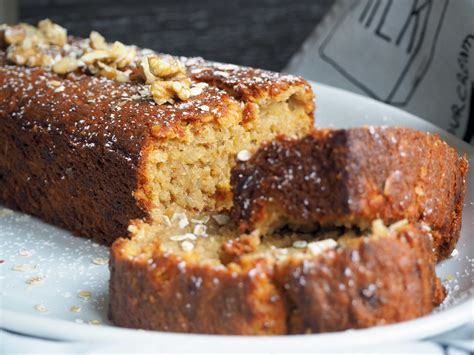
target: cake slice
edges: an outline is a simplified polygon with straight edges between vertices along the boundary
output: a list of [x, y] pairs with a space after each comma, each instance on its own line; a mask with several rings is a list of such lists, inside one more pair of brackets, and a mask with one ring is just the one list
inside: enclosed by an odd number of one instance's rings
[[240, 162], [233, 171], [231, 179], [234, 193], [234, 205], [232, 216], [242, 231], [258, 230], [265, 235], [285, 225], [300, 230], [314, 230], [326, 226], [357, 226], [363, 230], [376, 218], [381, 218], [387, 225], [402, 219], [422, 223], [432, 236], [437, 259], [449, 257], [459, 238], [468, 163], [467, 159], [460, 156], [437, 136], [406, 128], [367, 127], [350, 129], [315, 129], [304, 138], [296, 139], [281, 137], [260, 148], [250, 160]]
[[323, 229], [315, 233], [299, 233], [286, 230], [266, 236], [255, 234], [241, 235], [233, 224], [223, 215], [188, 218], [183, 214], [177, 214], [168, 226], [137, 221], [130, 227], [131, 239], [119, 239], [112, 245], [110, 266], [109, 313], [112, 322], [124, 327], [179, 332], [245, 335], [268, 335], [338, 331], [354, 328], [361, 328], [407, 320], [427, 314], [444, 299], [444, 291], [436, 275], [431, 239], [428, 232], [404, 220], [387, 227], [378, 219], [365, 231], [342, 228]]
[[[430, 313], [444, 298], [444, 290], [435, 273], [435, 265], [439, 256], [440, 238], [447, 238], [449, 243], [455, 243], [460, 222], [467, 162], [437, 137], [407, 129], [371, 128], [346, 130], [315, 130], [302, 139], [279, 138], [259, 148], [255, 154], [237, 154], [238, 163], [231, 172], [234, 201], [230, 217], [222, 214], [204, 215], [192, 218], [178, 212], [171, 220], [163, 217], [165, 223], [135, 221], [130, 227], [131, 239], [119, 239], [111, 248], [110, 317], [115, 324], [126, 327], [194, 333], [259, 335], [326, 332], [368, 327], [411, 319]], [[444, 220], [432, 219], [420, 207], [444, 208], [448, 222], [456, 228], [446, 235]]]
[[250, 150], [282, 133], [297, 137], [304, 135], [313, 125], [314, 98], [310, 85], [301, 78], [254, 69], [210, 62], [197, 58], [176, 58], [116, 42], [110, 44], [95, 31], [86, 40], [67, 36], [65, 29], [45, 19], [36, 27], [23, 24], [0, 27], [0, 204], [32, 214], [75, 233], [108, 244], [127, 233], [126, 229], [131, 219], [148, 218], [153, 214], [172, 216], [177, 209], [193, 213], [209, 210], [216, 211], [229, 208], [232, 203], [229, 178], [236, 154], [243, 150]]

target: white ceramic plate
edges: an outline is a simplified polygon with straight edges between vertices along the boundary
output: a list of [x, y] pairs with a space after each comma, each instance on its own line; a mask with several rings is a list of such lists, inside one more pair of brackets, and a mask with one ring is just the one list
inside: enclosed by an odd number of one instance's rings
[[[133, 330], [114, 327], [107, 321], [108, 267], [103, 262], [108, 256], [108, 249], [88, 240], [72, 237], [68, 232], [42, 222], [27, 215], [7, 210], [0, 212], [0, 273], [0, 326], [13, 331], [52, 339], [75, 340], [107, 340], [136, 342], [143, 344], [157, 344], [159, 351], [247, 351], [284, 352], [347, 349], [353, 349], [358, 346], [424, 338], [456, 327], [474, 318], [474, 289], [472, 275], [474, 256], [474, 176], [471, 172], [468, 181], [468, 189], [465, 202], [462, 236], [457, 248], [457, 255], [437, 266], [437, 271], [449, 291], [449, 296], [442, 306], [430, 315], [411, 321], [363, 330], [353, 330], [337, 333], [295, 336], [263, 337], [221, 336], [179, 334]], [[314, 89], [317, 95], [316, 123], [321, 127], [345, 127], [369, 125], [405, 126], [438, 133], [461, 153], [466, 154], [474, 167], [474, 148], [430, 124], [408, 113], [364, 97], [326, 86], [315, 84]], [[42, 284], [30, 285], [26, 282], [37, 276], [43, 277]], [[90, 300], [79, 297], [81, 291], [91, 292]], [[31, 270], [14, 272], [14, 267]], [[71, 306], [77, 310], [79, 305], [80, 312], [71, 312]], [[100, 325], [87, 324], [99, 321]]]

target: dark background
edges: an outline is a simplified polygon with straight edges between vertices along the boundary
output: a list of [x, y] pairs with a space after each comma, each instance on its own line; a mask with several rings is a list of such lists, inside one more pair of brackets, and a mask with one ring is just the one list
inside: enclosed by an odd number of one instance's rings
[[280, 71], [332, 5], [335, 0], [206, 0], [202, 1], [180, 0], [141, 1], [137, 0], [19, 0], [19, 20], [34, 24], [45, 18], [49, 18], [68, 29], [70, 34], [88, 36], [91, 30], [98, 30], [109, 41], [119, 40], [127, 44], [135, 44], [171, 54], [189, 56], [201, 56], [207, 59]]

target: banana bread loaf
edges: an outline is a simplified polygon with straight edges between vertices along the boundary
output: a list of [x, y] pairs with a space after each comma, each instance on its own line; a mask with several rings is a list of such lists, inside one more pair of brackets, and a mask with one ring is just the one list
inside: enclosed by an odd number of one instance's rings
[[118, 239], [111, 248], [109, 303], [111, 320], [117, 325], [125, 327], [180, 332], [221, 334], [262, 335], [336, 331], [354, 328], [361, 328], [407, 320], [429, 313], [444, 297], [444, 291], [435, 273], [431, 239], [427, 232], [405, 220], [385, 228], [381, 220], [374, 221], [372, 227], [363, 232], [338, 228], [306, 234], [287, 231], [268, 236], [254, 235], [239, 235], [233, 223], [221, 226], [223, 217], [190, 219], [181, 214], [166, 226], [152, 225], [136, 222], [131, 228], [132, 239]]
[[96, 31], [87, 39], [67, 37], [65, 29], [45, 19], [36, 27], [24, 25], [0, 28], [0, 204], [29, 213], [70, 230], [76, 234], [110, 244], [118, 237], [124, 236], [130, 219], [147, 218], [154, 213], [171, 215], [179, 208], [189, 211], [219, 210], [230, 207], [232, 200], [229, 181], [230, 170], [239, 151], [253, 148], [283, 132], [296, 137], [308, 132], [313, 124], [313, 93], [308, 83], [300, 78], [255, 69], [208, 62], [198, 58], [175, 58], [115, 42], [109, 45]]
[[250, 160], [239, 162], [232, 174], [231, 181], [234, 193], [234, 204], [232, 215], [242, 231], [258, 230], [265, 234], [286, 225], [307, 230], [330, 225], [356, 225], [363, 229], [375, 218], [380, 218], [387, 224], [406, 218], [412, 222], [421, 222], [430, 229], [438, 259], [443, 259], [450, 255], [460, 235], [461, 221], [468, 163], [466, 157], [459, 157], [456, 151], [436, 136], [406, 128], [367, 127], [343, 130], [316, 129], [301, 140], [281, 137], [259, 149]]

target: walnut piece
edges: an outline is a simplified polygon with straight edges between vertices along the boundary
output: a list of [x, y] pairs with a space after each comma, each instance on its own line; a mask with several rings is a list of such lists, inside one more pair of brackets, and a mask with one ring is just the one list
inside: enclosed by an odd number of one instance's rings
[[62, 48], [66, 44], [67, 40], [67, 33], [66, 29], [62, 27], [57, 24], [54, 24], [50, 19], [46, 19], [38, 22], [38, 28], [50, 44], [56, 45]]
[[36, 45], [30, 45], [30, 43], [26, 43], [26, 45], [12, 45], [8, 48], [7, 53], [7, 59], [19, 65], [26, 65], [32, 67], [40, 66], [44, 67], [48, 67], [52, 65], [53, 61], [49, 55], [39, 51]]
[[180, 62], [174, 58], [170, 56], [166, 56], [148, 55], [148, 60], [150, 71], [155, 77], [163, 79], [175, 78], [186, 77], [186, 73], [184, 65]]
[[54, 64], [52, 68], [55, 73], [60, 74], [66, 74], [74, 71], [78, 69], [79, 65], [79, 62], [75, 59], [71, 57], [64, 57]]
[[104, 37], [97, 32], [91, 31], [89, 38], [91, 51], [87, 51], [81, 56], [80, 60], [86, 64], [88, 69], [91, 74], [98, 74], [112, 80], [116, 80], [120, 82], [126, 82], [130, 81], [130, 76], [131, 70], [122, 70], [135, 64], [136, 52], [135, 48], [127, 46], [122, 43], [117, 41], [110, 45], [106, 42]]
[[9, 45], [7, 52], [7, 58], [11, 61], [19, 65], [26, 65], [32, 67], [38, 66], [49, 67], [53, 65], [53, 60], [51, 56], [48, 52], [49, 46], [53, 45], [61, 47], [65, 45], [67, 38], [66, 30], [60, 26], [53, 23], [48, 19], [38, 22], [38, 28], [25, 24], [21, 24], [11, 27], [7, 27], [5, 31], [5, 40]]
[[108, 47], [104, 37], [99, 33], [95, 31], [92, 31], [89, 36], [91, 47], [96, 50], [106, 50]]
[[21, 25], [17, 25], [12, 27], [7, 27], [4, 33], [6, 43], [11, 45], [12, 44], [16, 44], [21, 42], [25, 39], [26, 35], [26, 31]]
[[115, 80], [121, 82], [129, 82], [130, 80], [130, 75], [131, 71], [129, 70], [124, 71], [118, 70], [115, 64], [109, 65], [105, 64], [101, 62], [96, 63], [100, 69], [99, 68], [98, 74], [112, 80]]
[[159, 104], [170, 103], [174, 103], [174, 98], [178, 98], [183, 101], [187, 100], [190, 96], [190, 80], [188, 79], [177, 81], [156, 81], [151, 84], [151, 93], [153, 98], [155, 102]]
[[79, 59], [83, 62], [88, 65], [93, 64], [99, 61], [104, 61], [110, 58], [110, 54], [105, 50], [93, 50], [95, 51], [87, 52]]
[[130, 80], [130, 78], [131, 70], [127, 70], [125, 71], [117, 71], [116, 74], [115, 80], [119, 82], [129, 82]]
[[122, 43], [117, 41], [110, 47], [109, 52], [113, 61], [117, 66], [119, 68], [123, 68], [133, 63], [134, 59], [135, 59], [136, 53], [135, 49], [126, 46]]
[[150, 70], [148, 57], [143, 57], [139, 62], [139, 68], [144, 79], [146, 84], [152, 84], [156, 79], [156, 77], [152, 74]]
[[168, 103], [173, 103], [176, 97], [183, 101], [187, 100], [191, 95], [190, 89], [191, 81], [186, 75], [186, 71], [184, 65], [176, 59], [170, 56], [166, 56], [148, 55], [146, 60], [142, 60], [141, 65], [147, 83], [151, 84], [150, 91], [155, 102], [159, 104]]

